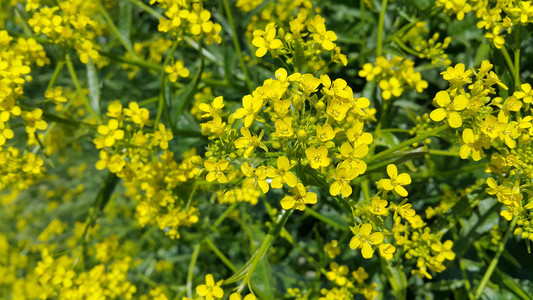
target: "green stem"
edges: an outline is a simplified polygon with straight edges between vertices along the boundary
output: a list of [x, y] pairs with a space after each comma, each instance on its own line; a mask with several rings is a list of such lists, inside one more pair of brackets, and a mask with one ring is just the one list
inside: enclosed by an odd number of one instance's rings
[[309, 207], [305, 209], [305, 213], [325, 223], [330, 225], [336, 229], [341, 230], [346, 230], [347, 226], [341, 224], [324, 216], [312, 209], [312, 208]]
[[132, 3], [136, 5], [142, 9], [156, 18], [159, 19], [163, 17], [162, 15], [153, 9], [148, 5], [139, 0], [128, 0]]
[[111, 59], [116, 60], [123, 63], [136, 66], [142, 67], [153, 70], [158, 72], [162, 72], [163, 71], [163, 67], [162, 66], [158, 64], [152, 63], [148, 61], [137, 58], [133, 59], [134, 58], [128, 58], [123, 56], [115, 55], [105, 51], [99, 51], [99, 54], [103, 55]]
[[293, 209], [289, 210], [282, 210], [282, 213], [278, 216], [262, 244], [258, 251], [256, 253], [255, 258], [252, 262], [246, 276], [245, 281], [247, 283], [251, 281], [252, 275], [260, 261], [262, 260], [264, 256], [275, 240], [279, 235], [289, 217], [293, 211]]
[[513, 75], [516, 74], [513, 62], [504, 44], [504, 46], [500, 49], [508, 66], [510, 71]]
[[62, 61], [58, 61], [52, 77], [47, 87], [47, 90], [49, 90], [54, 87], [55, 84], [65, 64], [65, 61], [61, 60]]
[[417, 57], [418, 57], [419, 53], [413, 50], [408, 47], [397, 37], [396, 37], [393, 39], [395, 43], [399, 45], [401, 49]]
[[65, 61], [73, 82], [75, 86], [78, 93], [82, 99], [89, 112], [97, 121], [98, 123], [102, 122], [100, 117], [91, 106], [89, 101], [85, 95], [83, 90], [79, 82], [75, 71], [69, 54], [67, 53], [65, 56]]
[[214, 228], [218, 228], [220, 225], [230, 213], [234, 211], [237, 206], [237, 203], [234, 203], [225, 210], [219, 217], [215, 222], [213, 225]]
[[511, 222], [507, 231], [503, 239], [499, 245], [496, 253], [485, 273], [474, 295], [475, 299], [479, 299], [482, 293], [497, 265], [500, 257], [503, 251], [508, 240], [512, 234], [515, 226], [519, 218], [515, 217]]
[[199, 255], [200, 249], [201, 244], [199, 243], [194, 246], [193, 252], [191, 256], [191, 260], [189, 266], [187, 277], [187, 285], [186, 283], [187, 295], [190, 298], [194, 297], [193, 296], [192, 289], [192, 285], [194, 269], [197, 260]]
[[14, 10], [15, 12], [16, 17], [21, 26], [23, 30], [26, 35], [31, 36], [33, 35], [33, 32], [28, 25], [27, 22], [25, 22], [17, 6]]
[[[360, 10], [361, 28], [363, 40], [364, 41], [366, 41], [367, 37], [366, 36], [366, 20], [365, 16], [366, 8], [365, 0], [360, 0]], [[363, 42], [361, 46], [361, 53], [366, 53], [366, 44], [367, 43]]]
[[383, 32], [384, 28], [384, 19], [387, 6], [388, 0], [382, 0], [381, 9], [379, 18], [378, 31], [378, 38], [377, 43], [376, 56], [378, 57], [382, 55]]
[[237, 269], [232, 263], [216, 246], [207, 236], [204, 240], [204, 241], [207, 245], [217, 256], [232, 272], [236, 272], [238, 270]]
[[414, 137], [397, 145], [370, 157], [366, 162], [368, 163], [384, 158], [393, 153], [405, 147], [412, 145], [412, 144], [423, 140], [431, 136], [433, 136], [442, 131], [448, 128], [450, 126], [447, 124], [438, 127], [430, 131], [420, 135]]
[[236, 50], [240, 65], [245, 77], [246, 83], [250, 93], [253, 91], [253, 84], [250, 78], [242, 53], [238, 39], [238, 36], [235, 27], [231, 11], [228, 0], [223, 0], [224, 7], [227, 17], [232, 33], [232, 37], [235, 49]]
[[260, 247], [243, 267], [232, 276], [224, 281], [224, 284], [230, 284], [238, 281], [243, 280], [240, 286], [242, 288], [250, 282], [253, 273], [259, 262], [261, 261], [276, 239], [279, 236], [282, 229], [293, 211], [293, 209], [288, 210], [282, 210], [281, 212], [271, 226], [267, 235], [263, 241]]
[[468, 278], [466, 267], [464, 266], [463, 259], [461, 258], [459, 258], [458, 263], [462, 273], [464, 285], [469, 299], [472, 300], [474, 300], [474, 298], [472, 294], [471, 286], [470, 282]]
[[163, 64], [163, 69], [161, 73], [160, 86], [159, 100], [158, 105], [158, 110], [156, 116], [156, 118], [154, 123], [154, 127], [156, 130], [160, 121], [164, 106], [165, 106], [165, 82], [166, 74], [164, 70], [164, 68], [173, 56], [173, 54], [175, 51], [179, 43], [179, 40], [176, 36], [176, 40], [173, 45], [170, 51]]
[[428, 153], [431, 155], [449, 156], [453, 156], [458, 157], [460, 156], [459, 152], [455, 151], [448, 151], [432, 149], [428, 149]]
[[520, 30], [520, 25], [517, 25], [515, 29], [515, 39], [514, 60], [514, 64], [515, 68], [514, 72], [515, 90], [519, 90], [520, 88], [520, 54], [521, 48], [520, 50], [521, 45]]
[[128, 41], [126, 41], [119, 31], [117, 27], [116, 27], [104, 6], [101, 3], [101, 1], [98, 1], [98, 7], [111, 31], [115, 37], [116, 37], [126, 50], [133, 58], [137, 58], [137, 55], [133, 49]]

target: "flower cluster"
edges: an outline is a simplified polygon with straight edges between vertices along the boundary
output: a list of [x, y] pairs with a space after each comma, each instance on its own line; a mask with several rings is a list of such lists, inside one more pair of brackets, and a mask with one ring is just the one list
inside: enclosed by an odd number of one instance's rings
[[[533, 205], [524, 194], [531, 194], [530, 188], [527, 183], [533, 178], [533, 165], [531, 161], [532, 154], [531, 150], [532, 120], [530, 106], [533, 98], [530, 84], [526, 83], [522, 84], [519, 89], [505, 98], [491, 96], [496, 93], [495, 85], [507, 90], [506, 86], [502, 84], [495, 73], [491, 71], [492, 65], [488, 61], [484, 61], [477, 72], [465, 69], [464, 65], [460, 64], [443, 72], [444, 79], [450, 82], [450, 86], [448, 90], [437, 93], [435, 100], [440, 107], [431, 113], [431, 118], [435, 121], [446, 119], [450, 126], [454, 128], [462, 128], [460, 154], [461, 158], [466, 159], [471, 156], [474, 161], [482, 160], [487, 149], [491, 154], [490, 159], [491, 163], [487, 171], [494, 176], [487, 179], [487, 192], [491, 195], [495, 195], [506, 208], [500, 214], [510, 222], [514, 217], [518, 218], [518, 226], [514, 232], [526, 239], [531, 239], [532, 228], [528, 225], [532, 217], [531, 212]], [[463, 87], [468, 84], [468, 91]], [[471, 78], [475, 74], [475, 81]]]
[[172, 36], [177, 36], [181, 41], [185, 35], [193, 37], [197, 39], [201, 39], [205, 38], [206, 44], [221, 43], [220, 33], [222, 29], [220, 24], [211, 21], [211, 12], [203, 8], [203, 1], [198, 2], [186, 0], [185, 1], [177, 0], [151, 0], [150, 4], [158, 3], [158, 5], [164, 9], [164, 16], [159, 19], [158, 31], [163, 32], [167, 32]]
[[108, 62], [99, 53], [100, 47], [96, 40], [97, 37], [103, 34], [107, 26], [102, 22], [94, 21], [94, 15], [99, 11], [98, 2], [90, 1], [74, 0], [76, 1], [58, 1], [56, 5], [50, 6], [41, 5], [38, 1], [31, 5], [26, 6], [27, 10], [32, 13], [32, 17], [28, 21], [29, 26], [32, 28], [36, 35], [44, 35], [50, 42], [61, 45], [71, 47], [75, 49], [81, 62], [86, 64], [91, 60], [98, 65], [102, 66]]
[[[271, 188], [280, 189], [285, 185], [291, 188], [289, 196], [285, 196], [281, 201], [281, 206], [285, 209], [295, 208], [303, 211], [306, 204], [313, 204], [317, 202], [317, 196], [304, 185], [309, 180], [302, 178], [306, 169], [317, 173], [323, 182], [330, 182], [330, 195], [348, 197], [351, 193], [350, 181], [365, 172], [366, 164], [361, 160], [368, 153], [368, 146], [372, 141], [372, 135], [363, 131], [365, 110], [369, 105], [367, 98], [354, 98], [353, 92], [343, 79], [337, 79], [333, 81], [326, 75], [317, 78], [310, 74], [295, 73], [288, 76], [286, 69], [278, 69], [275, 73], [275, 79], [268, 79], [250, 95], [243, 96], [242, 107], [237, 109], [227, 117], [223, 110], [225, 106], [222, 97], [215, 98], [211, 104], [205, 104], [199, 107], [210, 120], [202, 123], [202, 130], [212, 141], [206, 154], [208, 158], [204, 163], [207, 181], [223, 184], [243, 178], [241, 191], [256, 190], [261, 193], [267, 193]], [[243, 124], [239, 136], [233, 125]], [[236, 169], [232, 167], [232, 162], [240, 167]], [[269, 185], [268, 178], [272, 179]]]
[[439, 7], [443, 7], [446, 12], [451, 14], [455, 14], [458, 20], [463, 20], [466, 14], [470, 12], [475, 12], [476, 16], [479, 20], [476, 27], [486, 29], [485, 37], [494, 44], [496, 48], [502, 48], [505, 43], [505, 37], [512, 32], [516, 30], [516, 27], [524, 26], [533, 21], [533, 8], [530, 1], [506, 1], [502, 0], [490, 1], [456, 0], [438, 0], [435, 4]]
[[135, 196], [138, 202], [137, 207], [137, 218], [142, 225], [155, 224], [172, 238], [179, 238], [178, 227], [183, 226], [190, 226], [198, 221], [197, 210], [194, 206], [186, 206], [186, 199], [178, 198], [175, 191], [180, 186], [195, 178], [200, 170], [194, 163], [202, 160], [192, 152], [184, 154], [182, 163], [178, 163], [172, 152], [168, 151], [169, 142], [173, 137], [173, 133], [160, 122], [156, 129], [146, 127], [151, 124], [148, 110], [140, 107], [136, 102], [130, 102], [127, 108], [122, 106], [119, 102], [114, 102], [109, 105], [107, 114], [110, 118], [107, 124], [98, 126], [98, 134], [94, 141], [96, 148], [100, 149], [100, 159], [96, 164], [97, 169], [102, 170], [106, 168], [112, 173], [123, 179], [128, 190], [127, 194]]
[[298, 69], [302, 67], [309, 60], [317, 60], [320, 54], [329, 52], [331, 56], [331, 61], [339, 64], [346, 65], [347, 61], [346, 56], [340, 53], [340, 48], [335, 43], [337, 36], [333, 31], [325, 29], [325, 19], [318, 14], [311, 18], [301, 11], [297, 18], [292, 19], [289, 23], [289, 31], [282, 27], [278, 29], [275, 22], [268, 23], [264, 29], [254, 30], [252, 43], [257, 49], [254, 54], [258, 57], [263, 57], [268, 51], [274, 58], [283, 57], [288, 57], [286, 60], [287, 64], [292, 64]]
[[394, 97], [396, 98], [401, 96], [406, 89], [416, 90], [419, 94], [428, 87], [427, 81], [423, 80], [420, 73], [415, 71], [413, 61], [407, 58], [396, 56], [390, 59], [381, 56], [376, 59], [375, 64], [369, 63], [364, 64], [362, 69], [358, 73], [360, 77], [364, 77], [368, 81], [377, 81], [381, 90], [383, 99], [388, 100]]

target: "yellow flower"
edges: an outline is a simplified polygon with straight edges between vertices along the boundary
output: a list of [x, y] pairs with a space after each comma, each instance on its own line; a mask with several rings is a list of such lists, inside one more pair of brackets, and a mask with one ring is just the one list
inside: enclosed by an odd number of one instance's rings
[[335, 132], [332, 127], [331, 125], [327, 124], [323, 125], [325, 126], [317, 125], [316, 129], [316, 133], [318, 141], [323, 143], [332, 140], [335, 136]]
[[378, 248], [381, 256], [388, 260], [392, 259], [394, 252], [395, 254], [396, 247], [390, 244], [380, 244]]
[[388, 81], [384, 79], [379, 82], [379, 85], [382, 91], [382, 96], [384, 100], [388, 100], [393, 96], [398, 97], [402, 95], [403, 89], [401, 86], [400, 81], [395, 77], [391, 77]]
[[288, 158], [284, 156], [280, 156], [277, 160], [277, 169], [271, 168], [269, 172], [269, 177], [272, 177], [271, 188], [281, 189], [284, 183], [291, 187], [295, 187], [297, 183], [297, 177], [293, 173], [289, 171], [291, 169], [290, 162]]
[[368, 274], [363, 267], [359, 267], [357, 270], [352, 272], [352, 275], [357, 282], [359, 283], [363, 283], [364, 281], [364, 280], [368, 279], [369, 275]]
[[471, 152], [472, 153], [472, 157], [474, 161], [478, 161], [482, 158], [483, 154], [483, 150], [481, 148], [481, 143], [478, 135], [475, 135], [472, 129], [466, 128], [462, 134], [463, 144], [460, 149], [460, 157], [463, 159], [467, 159]]
[[189, 71], [188, 69], [184, 67], [184, 65], [183, 61], [179, 60], [174, 63], [175, 64], [167, 65], [164, 68], [165, 72], [169, 74], [168, 78], [170, 82], [176, 82], [179, 76], [180, 77], [188, 77], [189, 75]]
[[397, 167], [393, 164], [389, 164], [387, 167], [387, 172], [390, 178], [391, 179], [382, 179], [381, 182], [382, 187], [387, 191], [392, 191], [397, 194], [405, 198], [408, 194], [407, 190], [403, 186], [411, 183], [411, 178], [407, 173], [403, 173], [398, 175]]
[[[144, 108], [139, 108], [139, 106], [137, 102], [131, 102], [128, 104], [128, 108], [124, 108], [124, 115], [130, 119], [130, 120], [136, 124], [140, 125], [142, 127], [148, 123], [149, 119], [149, 113], [148, 109]], [[119, 114], [118, 111], [119, 108], [117, 104], [113, 109], [113, 115]], [[111, 104], [108, 109], [109, 109], [111, 113]]]
[[124, 136], [124, 130], [118, 129], [119, 125], [118, 120], [114, 119], [110, 119], [107, 125], [98, 125], [97, 131], [101, 136], [94, 139], [95, 144], [97, 149], [101, 149], [105, 147], [112, 147], [117, 140], [121, 140]]
[[276, 130], [276, 136], [280, 138], [289, 138], [293, 137], [294, 133], [292, 125], [292, 118], [290, 117], [286, 117], [282, 119], [276, 119], [274, 123]]
[[212, 274], [207, 274], [205, 277], [206, 284], [200, 285], [196, 287], [196, 290], [197, 294], [203, 297], [207, 300], [219, 299], [223, 297], [224, 292], [222, 288], [219, 286], [222, 284], [223, 280], [218, 281], [215, 285], [215, 283]]
[[358, 119], [356, 119], [353, 126], [349, 128], [346, 132], [349, 141], [358, 144], [364, 144], [369, 145], [372, 143], [373, 139], [373, 135], [367, 132], [363, 132], [364, 122]]
[[102, 170], [106, 168], [107, 167], [111, 173], [118, 173], [123, 170], [123, 169], [126, 164], [124, 160], [121, 156], [117, 154], [113, 154], [111, 155], [108, 151], [104, 150], [100, 150], [100, 160], [96, 162], [96, 167], [98, 170]]
[[227, 182], [228, 181], [227, 177], [224, 173], [223, 171], [228, 167], [229, 163], [229, 162], [224, 159], [219, 160], [221, 161], [216, 162], [208, 160], [204, 162], [204, 166], [208, 172], [207, 176], [206, 174], [206, 179], [208, 182], [212, 182], [216, 180], [220, 183], [223, 184]]
[[326, 252], [330, 258], [334, 258], [338, 255], [339, 255], [341, 251], [338, 244], [339, 244], [337, 240], [332, 240], [331, 242], [324, 245], [324, 252]]
[[373, 197], [371, 203], [371, 212], [376, 215], [385, 215], [389, 212], [388, 211], [386, 208], [388, 201], [380, 198], [376, 196], [377, 197]]
[[285, 196], [280, 202], [283, 209], [287, 210], [293, 208], [303, 211], [306, 207], [305, 204], [315, 204], [317, 201], [317, 195], [312, 192], [307, 192], [306, 187], [304, 187], [302, 183], [298, 183], [295, 188], [290, 190], [293, 196]]
[[269, 186], [266, 179], [267, 177], [267, 172], [265, 166], [260, 166], [255, 169], [247, 162], [241, 165], [241, 170], [246, 177], [249, 177], [244, 180], [242, 185], [243, 189], [248, 188], [256, 189], [260, 188], [264, 194], [269, 191]]
[[322, 146], [321, 146], [317, 149], [314, 147], [307, 148], [305, 151], [306, 157], [309, 159], [311, 167], [314, 169], [317, 169], [321, 167], [326, 167], [330, 164], [331, 160], [328, 156], [328, 151], [326, 147]]
[[335, 48], [335, 44], [333, 42], [337, 40], [337, 36], [333, 31], [329, 30], [327, 32], [325, 25], [325, 19], [318, 15], [315, 15], [314, 19], [309, 22], [311, 26], [309, 27], [314, 27], [309, 31], [315, 32], [311, 36], [314, 40], [322, 46], [322, 48], [329, 51]]
[[350, 227], [350, 228], [354, 235], [350, 241], [349, 246], [352, 249], [361, 248], [362, 256], [367, 259], [373, 257], [373, 250], [372, 245], [380, 245], [383, 241], [383, 234], [380, 232], [376, 232], [371, 234], [372, 230], [372, 224], [366, 223], [360, 226]]
[[351, 195], [352, 191], [350, 184], [351, 181], [359, 175], [358, 169], [353, 169], [349, 167], [349, 164], [345, 164], [347, 168], [341, 167], [340, 163], [338, 168], [337, 166], [336, 172], [334, 176], [334, 181], [331, 185], [329, 191], [332, 196], [336, 196], [340, 193], [343, 197], [347, 197]]
[[0, 146], [3, 146], [5, 143], [7, 139], [12, 139], [14, 136], [14, 132], [9, 128], [7, 128], [5, 123], [1, 122], [0, 123]]
[[243, 155], [246, 159], [250, 156], [257, 146], [268, 152], [268, 149], [265, 144], [261, 142], [264, 132], [262, 129], [259, 136], [251, 134], [249, 129], [243, 126], [240, 131], [243, 136], [235, 140], [234, 144], [237, 149], [246, 148]]
[[25, 111], [22, 113], [22, 117], [26, 122], [26, 132], [29, 133], [35, 133], [36, 130], [44, 130], [47, 128], [47, 124], [42, 118], [43, 111], [41, 109], [37, 108], [32, 111]]
[[200, 103], [198, 109], [204, 113], [200, 116], [203, 118], [211, 117], [220, 116], [220, 113], [224, 107], [223, 98], [224, 97], [220, 96], [213, 99], [212, 104]]
[[528, 83], [526, 83], [521, 85], [521, 91], [518, 91], [513, 94], [519, 99], [523, 99], [521, 100], [525, 103], [532, 103], [533, 101], [533, 90], [530, 84]]
[[442, 245], [439, 241], [439, 243], [435, 243], [431, 245], [431, 249], [437, 253], [436, 259], [440, 262], [443, 262], [445, 259], [450, 260], [454, 260], [455, 258], [455, 253], [451, 250], [453, 246], [453, 242], [450, 240], [446, 240]]
[[67, 102], [67, 98], [63, 96], [63, 90], [61, 86], [59, 86], [52, 89], [45, 91], [45, 98], [53, 101], [57, 103], [62, 103]]
[[42, 167], [43, 163], [44, 163], [42, 159], [33, 153], [27, 153], [25, 156], [25, 160], [26, 160], [23, 166], [22, 167], [22, 171], [27, 173], [38, 174], [42, 172]]
[[481, 131], [492, 139], [494, 139], [498, 137], [500, 132], [504, 130], [505, 128], [505, 123], [501, 122], [498, 122], [497, 118], [492, 115], [488, 115], [482, 124], [481, 129]]
[[276, 32], [275, 23], [269, 23], [266, 27], [264, 31], [262, 30], [257, 30], [253, 32], [254, 38], [252, 41], [253, 45], [258, 48], [254, 54], [258, 57], [263, 57], [268, 50], [273, 50], [278, 49], [282, 47], [282, 41], [276, 38]]
[[173, 136], [172, 131], [165, 128], [164, 124], [160, 123], [158, 125], [158, 130], [154, 132], [153, 140], [152, 142], [156, 145], [157, 145], [162, 149], [164, 150], [168, 148], [168, 141], [172, 140]]
[[242, 100], [243, 108], [237, 109], [233, 115], [235, 119], [240, 119], [244, 117], [244, 123], [245, 127], [250, 127], [254, 119], [256, 114], [260, 111], [263, 106], [263, 103], [261, 99], [254, 98], [253, 96], [248, 94], [244, 96]]
[[[121, 117], [122, 113], [122, 105], [119, 100], [115, 100], [108, 105], [108, 109], [107, 116], [118, 119]], [[137, 107], [138, 109], [138, 104]]]
[[345, 275], [347, 275], [349, 271], [348, 267], [344, 265], [340, 265], [340, 267], [336, 262], [332, 262], [331, 261], [330, 266], [331, 271], [327, 272], [326, 275], [327, 279], [341, 286], [345, 285], [347, 283], [347, 279]]
[[457, 128], [462, 125], [462, 121], [461, 117], [457, 111], [465, 109], [468, 103], [468, 99], [464, 95], [460, 95], [456, 97], [452, 102], [450, 96], [447, 91], [439, 91], [436, 96], [434, 100], [439, 107], [431, 112], [430, 116], [432, 120], [437, 122], [442, 121], [445, 117], [452, 128]]
[[254, 294], [250, 294], [246, 295], [243, 299], [242, 297], [239, 293], [235, 292], [230, 295], [229, 300], [255, 300], [257, 299], [255, 295]]
[[459, 64], [458, 64], [454, 67], [448, 67], [446, 71], [442, 72], [441, 74], [446, 81], [450, 82], [452, 88], [459, 88], [466, 84], [471, 83], [472, 79], [471, 81], [470, 74], [471, 76], [472, 72], [471, 70], [465, 70], [465, 65], [461, 63]]

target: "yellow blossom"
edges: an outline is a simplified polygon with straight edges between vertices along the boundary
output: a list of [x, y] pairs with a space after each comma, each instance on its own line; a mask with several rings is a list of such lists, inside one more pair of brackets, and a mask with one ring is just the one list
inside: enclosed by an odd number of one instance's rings
[[430, 115], [431, 119], [436, 122], [441, 121], [446, 118], [449, 124], [453, 128], [459, 128], [462, 124], [462, 119], [458, 112], [466, 108], [468, 100], [465, 96], [461, 95], [457, 96], [452, 102], [450, 96], [447, 91], [439, 91], [436, 96], [434, 100], [439, 107], [431, 112]]

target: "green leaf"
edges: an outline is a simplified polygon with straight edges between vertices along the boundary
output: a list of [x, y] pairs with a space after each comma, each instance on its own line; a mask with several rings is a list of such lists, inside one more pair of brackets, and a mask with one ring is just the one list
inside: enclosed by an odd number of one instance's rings
[[86, 65], [87, 75], [89, 94], [89, 98], [90, 104], [94, 111], [100, 112], [100, 103], [99, 105], [100, 97], [100, 91], [98, 78], [97, 71], [91, 59]]
[[128, 45], [132, 45], [130, 37], [131, 35], [132, 12], [131, 2], [127, 0], [120, 0], [118, 3], [119, 8], [118, 29], [119, 33]]

